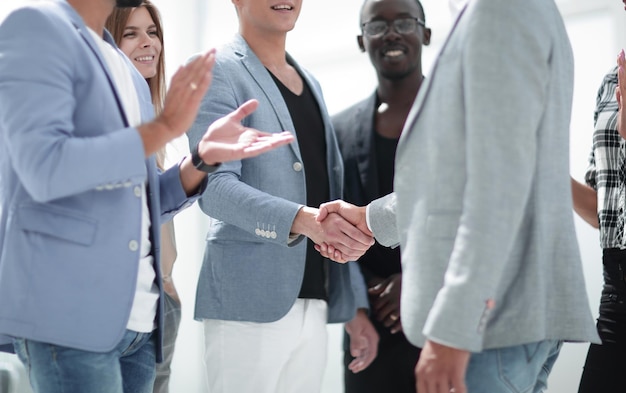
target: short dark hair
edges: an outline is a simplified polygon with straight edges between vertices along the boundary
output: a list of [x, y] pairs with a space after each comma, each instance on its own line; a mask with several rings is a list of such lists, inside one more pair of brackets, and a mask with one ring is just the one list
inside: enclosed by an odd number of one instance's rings
[[[364, 0], [361, 6], [359, 16], [359, 24], [363, 23], [362, 16], [363, 18], [363, 11], [365, 7], [371, 0]], [[415, 1], [419, 8], [422, 15], [421, 15], [424, 22], [426, 22], [426, 17], [423, 6], [420, 1], [421, 0], [415, 0]]]

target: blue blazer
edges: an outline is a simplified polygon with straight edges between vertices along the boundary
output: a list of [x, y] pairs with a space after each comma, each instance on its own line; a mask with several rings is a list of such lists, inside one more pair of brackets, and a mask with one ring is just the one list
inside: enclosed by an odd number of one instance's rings
[[[209, 226], [206, 242], [206, 250], [198, 284], [195, 315], [196, 319], [216, 319], [259, 322], [277, 321], [287, 313], [297, 298], [303, 278], [307, 243], [302, 237], [293, 242], [289, 242], [290, 229], [297, 212], [306, 202], [305, 172], [298, 143], [295, 142], [257, 157], [223, 164], [218, 171], [210, 175], [207, 189], [200, 201], [200, 207], [208, 215]], [[217, 52], [217, 60], [210, 89], [205, 97], [195, 124], [188, 133], [190, 146], [194, 146], [211, 122], [230, 112], [249, 99], [255, 98], [261, 101], [257, 111], [244, 120], [244, 125], [269, 132], [295, 131], [288, 109], [272, 77], [241, 36], [237, 35], [232, 42]], [[359, 307], [367, 308], [366, 290], [357, 265], [352, 263], [344, 265], [329, 263], [329, 322], [343, 322], [351, 319]], [[311, 89], [318, 103], [324, 121], [331, 200], [342, 197], [343, 166], [336, 139], [317, 81], [290, 59]]]
[[[178, 165], [159, 176], [153, 156], [146, 161], [142, 142], [135, 128], [129, 127], [105, 61], [80, 16], [63, 0], [22, 7], [10, 14], [0, 27], [0, 335], [19, 337], [96, 352], [111, 350], [123, 336], [128, 320], [136, 286], [141, 235], [141, 188], [147, 180], [151, 221], [152, 256], [159, 261], [159, 231], [161, 216], [166, 219], [190, 203], [181, 186]], [[135, 81], [144, 121], [154, 117], [147, 84], [128, 61]], [[154, 263], [158, 282], [160, 287], [160, 264]], [[106, 40], [114, 45], [111, 35], [105, 33]], [[162, 325], [161, 304], [158, 321]]]

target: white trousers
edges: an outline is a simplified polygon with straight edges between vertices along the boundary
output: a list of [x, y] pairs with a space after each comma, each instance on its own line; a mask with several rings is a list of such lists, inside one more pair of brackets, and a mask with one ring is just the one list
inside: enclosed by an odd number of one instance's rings
[[327, 352], [327, 304], [324, 300], [304, 299], [297, 299], [289, 312], [279, 321], [268, 323], [261, 323], [215, 320], [203, 320], [205, 340], [205, 362], [209, 393], [319, 393], [326, 364]]

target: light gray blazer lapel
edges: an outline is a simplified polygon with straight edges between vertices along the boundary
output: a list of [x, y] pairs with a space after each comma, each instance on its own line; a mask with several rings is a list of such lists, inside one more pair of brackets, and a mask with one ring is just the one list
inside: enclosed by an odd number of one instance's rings
[[432, 81], [436, 72], [439, 61], [446, 48], [464, 13], [467, 8], [467, 3], [460, 12], [438, 55], [432, 68], [432, 72], [429, 78], [425, 78], [426, 84], [422, 86], [408, 115], [398, 144], [396, 156], [400, 154], [407, 138], [411, 131], [416, 120], [421, 112], [424, 102], [430, 91]]
[[[238, 34], [233, 41], [233, 48], [236, 54], [240, 57], [242, 64], [261, 89], [271, 105], [283, 130], [289, 131], [297, 137], [289, 111], [279, 90], [270, 74], [247, 44], [243, 37]], [[343, 165], [335, 134], [319, 87], [306, 70], [302, 69], [294, 59], [287, 55], [288, 61], [294, 66], [310, 89], [318, 104], [324, 125], [327, 145], [327, 161], [330, 179], [335, 180], [330, 183], [331, 198], [340, 198], [343, 190]], [[297, 143], [288, 144], [298, 159], [303, 160]]]
[[[233, 42], [235, 53], [239, 56], [244, 67], [249, 73], [252, 79], [254, 79], [269, 101], [283, 130], [289, 131], [296, 137], [295, 129], [289, 111], [279, 90], [268, 71], [247, 44], [241, 35], [237, 34]], [[288, 145], [294, 152], [301, 161], [302, 159], [297, 143], [292, 143]]]
[[[106, 76], [115, 98], [124, 123], [127, 127], [129, 125], [126, 114], [123, 108], [123, 105], [116, 87], [113, 78], [105, 60], [102, 55], [99, 48], [88, 30], [88, 28], [84, 23], [82, 19], [70, 5], [66, 3], [61, 3], [72, 23], [76, 29], [98, 60], [98, 61], [105, 72]], [[112, 37], [108, 31], [105, 30], [104, 39], [115, 48], [118, 48]]]

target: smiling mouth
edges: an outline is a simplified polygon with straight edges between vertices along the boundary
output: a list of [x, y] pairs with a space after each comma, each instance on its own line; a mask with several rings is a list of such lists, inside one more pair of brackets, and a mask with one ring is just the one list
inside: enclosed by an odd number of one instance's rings
[[272, 6], [273, 11], [274, 10], [283, 11], [287, 10], [288, 11], [293, 10], [293, 7], [288, 5], [275, 5], [277, 6]]
[[395, 58], [404, 55], [404, 51], [400, 50], [389, 50], [384, 52], [384, 56], [386, 57]]
[[135, 61], [140, 62], [146, 62], [153, 61], [155, 58], [155, 56], [143, 56], [135, 58]]

